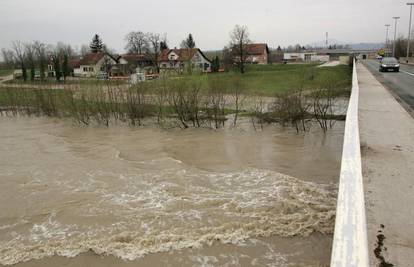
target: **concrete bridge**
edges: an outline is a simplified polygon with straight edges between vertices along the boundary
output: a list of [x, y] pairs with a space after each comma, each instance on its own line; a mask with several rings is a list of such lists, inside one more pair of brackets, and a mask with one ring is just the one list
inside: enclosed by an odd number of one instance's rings
[[372, 61], [361, 61], [354, 67], [353, 90], [348, 110], [345, 132], [343, 154], [333, 249], [332, 254], [331, 266], [356, 266], [360, 267], [371, 266], [414, 266], [414, 120], [412, 116], [410, 98], [414, 99], [414, 75], [409, 74], [411, 70], [409, 66], [401, 66], [406, 72], [377, 75], [376, 62]]

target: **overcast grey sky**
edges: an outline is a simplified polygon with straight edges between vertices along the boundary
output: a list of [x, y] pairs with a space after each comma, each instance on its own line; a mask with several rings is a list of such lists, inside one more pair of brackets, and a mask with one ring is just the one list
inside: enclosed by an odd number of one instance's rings
[[197, 46], [205, 50], [222, 48], [229, 40], [229, 33], [235, 24], [248, 25], [252, 41], [268, 43], [270, 47], [292, 45], [297, 43], [306, 44], [324, 40], [325, 32], [329, 32], [329, 38], [347, 42], [383, 42], [385, 38], [385, 23], [393, 24], [392, 16], [400, 16], [398, 33], [407, 35], [409, 10], [405, 0], [284, 0], [257, 0], [253, 1], [239, 0], [160, 0], [156, 1], [146, 0], [18, 0], [0, 0], [0, 47], [9, 47], [13, 40], [31, 41], [40, 40], [46, 43], [66, 42], [76, 46], [89, 43], [94, 33], [98, 33], [106, 44], [118, 52], [124, 52], [124, 35], [130, 31], [135, 30], [150, 32], [167, 33], [169, 47], [179, 46], [180, 41], [190, 32], [194, 35]]

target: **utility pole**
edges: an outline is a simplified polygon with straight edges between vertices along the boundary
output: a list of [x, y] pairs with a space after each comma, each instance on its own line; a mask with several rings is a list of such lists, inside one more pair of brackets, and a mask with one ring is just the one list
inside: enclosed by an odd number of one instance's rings
[[393, 17], [393, 18], [395, 21], [394, 35], [393, 50], [393, 57], [395, 57], [395, 45], [396, 41], [397, 29], [397, 22], [399, 18], [400, 20], [400, 17]]
[[328, 48], [328, 32], [326, 32], [326, 48]]
[[390, 24], [385, 24], [386, 30], [385, 46], [385, 56], [387, 56], [388, 46], [388, 36]]
[[411, 2], [406, 4], [410, 6], [410, 12], [409, 25], [408, 36], [407, 43], [407, 47], [406, 62], [408, 63], [409, 54], [410, 50], [411, 30], [412, 11], [412, 10], [414, 3], [414, 2]]

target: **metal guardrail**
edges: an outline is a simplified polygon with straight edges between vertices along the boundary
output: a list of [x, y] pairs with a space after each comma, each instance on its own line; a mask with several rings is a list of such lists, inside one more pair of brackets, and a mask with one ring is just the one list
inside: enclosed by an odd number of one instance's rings
[[359, 88], [356, 67], [356, 62], [354, 61], [353, 67], [352, 90], [346, 117], [344, 140], [342, 158], [339, 186], [337, 204], [336, 218], [331, 260], [331, 267], [369, 267], [367, 232], [363, 184], [361, 165], [361, 159], [359, 133], [358, 118], [358, 108]]

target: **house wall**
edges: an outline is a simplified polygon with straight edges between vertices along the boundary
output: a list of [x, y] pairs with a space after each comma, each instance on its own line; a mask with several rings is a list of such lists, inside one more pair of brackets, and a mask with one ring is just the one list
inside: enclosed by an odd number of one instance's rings
[[329, 62], [330, 58], [329, 55], [312, 55], [311, 57], [311, 61], [327, 62]]
[[246, 62], [254, 64], [258, 64], [263, 65], [268, 64], [268, 58], [269, 56], [266, 49], [265, 49], [263, 53], [260, 55], [250, 55], [246, 58]]
[[[195, 68], [197, 68], [204, 71], [211, 71], [211, 64], [207, 59], [206, 60], [198, 50], [197, 52], [193, 57], [191, 61]], [[207, 67], [206, 69], [205, 67], [205, 63]]]
[[311, 61], [313, 55], [317, 55], [316, 54], [315, 52], [287, 52], [289, 53], [284, 53], [284, 60], [291, 61], [296, 61], [294, 60], [303, 61]]
[[[188, 68], [189, 61], [175, 61], [179, 58], [178, 57], [173, 51], [168, 54], [169, 61], [161, 61], [159, 64], [160, 68], [164, 69], [168, 69], [179, 70], [181, 71]], [[202, 71], [211, 71], [211, 64], [207, 59], [206, 60], [198, 50], [197, 52], [190, 61], [191, 66], [192, 65], [193, 69], [196, 69]]]
[[104, 56], [106, 57], [102, 57], [95, 65], [80, 65], [80, 68], [75, 68], [74, 71], [74, 75], [80, 77], [89, 77], [87, 78], [95, 77], [101, 72], [102, 72], [101, 68], [104, 64], [106, 60], [109, 60], [109, 64], [116, 64], [116, 62], [111, 58]]

